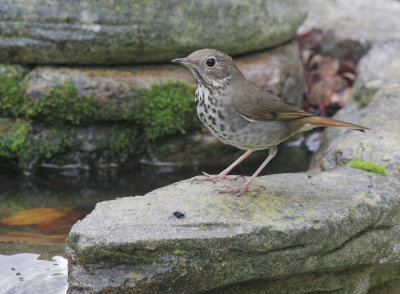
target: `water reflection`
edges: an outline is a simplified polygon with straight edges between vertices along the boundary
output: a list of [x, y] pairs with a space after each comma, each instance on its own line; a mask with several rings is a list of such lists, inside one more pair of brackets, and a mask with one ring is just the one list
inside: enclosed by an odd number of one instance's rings
[[54, 256], [52, 260], [40, 260], [39, 258], [40, 254], [24, 253], [7, 256], [0, 255], [0, 263], [1, 267], [0, 276], [0, 293], [9, 294], [21, 293], [19, 294], [52, 293], [56, 294], [66, 293], [67, 289], [67, 261], [64, 257], [58, 256]]
[[34, 244], [43, 243], [64, 243], [67, 236], [67, 233], [73, 224], [84, 216], [84, 212], [76, 210], [71, 207], [57, 207], [55, 208], [37, 208], [22, 210], [11, 216], [7, 217], [0, 221], [0, 223], [3, 227], [2, 231], [3, 235], [0, 235], [0, 242], [6, 242]]

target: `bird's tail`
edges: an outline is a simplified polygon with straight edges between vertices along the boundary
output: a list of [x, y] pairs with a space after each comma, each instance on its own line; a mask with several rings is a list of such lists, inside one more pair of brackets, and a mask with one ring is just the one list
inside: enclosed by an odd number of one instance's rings
[[352, 124], [347, 122], [336, 120], [329, 118], [318, 116], [312, 116], [304, 118], [304, 122], [315, 126], [322, 127], [329, 126], [338, 127], [342, 127], [357, 130], [364, 132], [366, 130], [371, 130], [368, 128], [360, 125]]

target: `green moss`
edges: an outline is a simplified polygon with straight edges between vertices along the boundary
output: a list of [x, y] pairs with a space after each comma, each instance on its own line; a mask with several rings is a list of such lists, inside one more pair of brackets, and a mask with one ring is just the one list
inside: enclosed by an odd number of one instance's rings
[[138, 140], [137, 141], [138, 133], [137, 128], [127, 125], [114, 125], [109, 133], [111, 134], [105, 138], [101, 139], [97, 142], [97, 150], [103, 153], [107, 153], [106, 155], [109, 157], [114, 158], [119, 156], [123, 153], [132, 153], [137, 152]]
[[48, 93], [34, 99], [24, 97], [26, 86], [26, 81], [22, 81], [23, 75], [16, 71], [9, 74], [0, 75], [0, 93], [2, 97], [0, 104], [0, 113], [6, 116], [27, 118], [47, 123], [53, 126], [61, 126], [66, 124], [79, 125], [86, 125], [99, 120], [121, 120], [133, 122], [143, 128], [146, 139], [153, 139], [167, 135], [179, 133], [184, 133], [198, 122], [195, 115], [195, 107], [193, 102], [194, 88], [183, 83], [169, 82], [162, 85], [153, 85], [150, 90], [142, 90], [137, 92], [137, 106], [132, 113], [122, 113], [114, 102], [100, 104], [94, 96], [80, 96], [76, 87], [72, 82], [68, 81], [64, 84], [60, 84], [50, 89]]
[[15, 120], [3, 118], [0, 121], [0, 157], [11, 159], [17, 159], [19, 163], [20, 168], [24, 170], [28, 170], [35, 166], [40, 160], [50, 158], [56, 154], [69, 150], [74, 144], [75, 132], [72, 128], [64, 127], [59, 129], [57, 128], [52, 129], [39, 135], [34, 135], [32, 129], [32, 122], [28, 120], [18, 119]]
[[162, 85], [153, 85], [150, 91], [143, 91], [140, 96], [143, 103], [140, 112], [135, 115], [138, 121], [143, 127], [147, 139], [154, 139], [163, 136], [179, 133], [183, 134], [194, 125], [195, 109], [193, 102], [194, 89], [182, 83], [175, 83], [169, 82]]
[[26, 113], [27, 117], [32, 117], [36, 119], [50, 123], [53, 125], [60, 125], [65, 122], [73, 124], [86, 124], [94, 120], [99, 107], [94, 96], [86, 97], [79, 97], [78, 92], [75, 86], [72, 82], [68, 81], [64, 84], [58, 85], [50, 90], [48, 94], [35, 101]]
[[[2, 94], [6, 93], [8, 98], [0, 101], [0, 114], [11, 117], [0, 122], [0, 157], [17, 161], [23, 170], [31, 169], [44, 159], [50, 159], [55, 155], [70, 151], [81, 153], [86, 152], [85, 155], [103, 158], [124, 158], [129, 155], [140, 153], [148, 142], [170, 135], [179, 133], [183, 134], [199, 124], [195, 111], [195, 106], [193, 102], [194, 89], [186, 84], [169, 82], [161, 85], [153, 85], [151, 89], [138, 91], [133, 109], [122, 116], [119, 112], [117, 105], [113, 102], [100, 105], [94, 96], [86, 97], [80, 96], [76, 87], [71, 81], [56, 86], [43, 95], [33, 99], [24, 96], [25, 87], [20, 87], [23, 77], [17, 72], [11, 74], [2, 76], [7, 81], [3, 83]], [[114, 124], [111, 130], [97, 138], [89, 139], [94, 150], [82, 151], [80, 147], [86, 139], [78, 138], [75, 125], [86, 125], [96, 122], [99, 118], [105, 120], [109, 118], [124, 120]], [[39, 126], [39, 131], [35, 134], [33, 126]]]
[[3, 157], [13, 159], [11, 158], [16, 158], [24, 160], [32, 156], [31, 147], [29, 143], [31, 136], [31, 122], [19, 119], [15, 120], [15, 121], [2, 118], [0, 121], [0, 156]]
[[26, 104], [24, 100], [24, 95], [27, 83], [23, 81], [24, 75], [24, 71], [20, 67], [12, 66], [8, 66], [2, 65], [1, 69], [3, 71], [0, 75], [0, 114], [4, 116], [17, 116], [22, 114], [26, 109]]
[[361, 107], [364, 107], [368, 105], [372, 98], [375, 91], [374, 90], [363, 87], [359, 87], [354, 93], [353, 96], [353, 100], [357, 102]]
[[48, 159], [56, 154], [60, 153], [65, 152], [73, 148], [76, 144], [76, 134], [75, 130], [71, 127], [64, 127], [62, 128], [57, 128], [51, 129], [47, 132], [36, 138], [34, 138], [35, 152], [36, 157], [41, 159], [45, 158]]
[[354, 160], [348, 164], [350, 165], [348, 166], [364, 170], [378, 174], [382, 175], [386, 175], [387, 171], [385, 167], [379, 165], [373, 162], [369, 162], [360, 160]]
[[72, 82], [68, 81], [64, 84], [57, 85], [53, 88], [44, 96], [34, 100], [24, 97], [28, 81], [23, 79], [23, 75], [20, 71], [14, 70], [0, 76], [0, 115], [11, 117], [23, 117], [49, 123], [53, 125], [61, 126], [66, 123], [75, 124], [85, 124], [93, 122], [100, 108], [94, 96], [86, 97], [79, 97], [78, 92], [75, 86]]

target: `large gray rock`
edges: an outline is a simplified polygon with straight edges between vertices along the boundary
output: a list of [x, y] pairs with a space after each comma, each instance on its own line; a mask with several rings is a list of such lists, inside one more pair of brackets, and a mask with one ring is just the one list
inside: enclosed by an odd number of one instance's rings
[[348, 163], [354, 160], [372, 161], [386, 168], [389, 174], [400, 178], [400, 119], [399, 115], [400, 105], [400, 58], [398, 52], [400, 52], [400, 39], [375, 45], [370, 51], [360, 62], [358, 69], [359, 75], [356, 82], [354, 96], [356, 102], [338, 112], [334, 118], [355, 122], [373, 129], [364, 133], [355, 133], [347, 130], [335, 129], [328, 129], [325, 134], [324, 145], [314, 159], [314, 166], [325, 170], [329, 170]]
[[[226, 182], [215, 184], [210, 183], [192, 184], [190, 179], [154, 191], [144, 196], [128, 197], [99, 203], [91, 214], [73, 226], [67, 241], [67, 253], [69, 261], [69, 293], [193, 293], [218, 289], [218, 293], [337, 293], [349, 293], [366, 294], [370, 285], [370, 276], [376, 269], [400, 262], [400, 213], [400, 181], [394, 178], [347, 167], [333, 171], [316, 174], [306, 173], [273, 175], [257, 178], [254, 184], [264, 185], [265, 191], [247, 194], [242, 197], [218, 194], [213, 191], [224, 186]], [[172, 214], [178, 210], [185, 214], [184, 218], [177, 218]]]
[[199, 48], [212, 47], [225, 51], [230, 54], [239, 54], [271, 47], [282, 43], [292, 38], [298, 26], [305, 17], [302, 1], [290, 0], [246, 1], [242, 0], [222, 1], [184, 1], [180, 0], [166, 1], [117, 0], [113, 1], [102, 0], [98, 1], [54, 0], [20, 0], [16, 1], [0, 0], [0, 61], [33, 64], [123, 64], [168, 61], [174, 58], [183, 56]]
[[[78, 101], [83, 105], [87, 99], [95, 99], [98, 107], [93, 119], [97, 121], [118, 121], [135, 119], [135, 115], [143, 106], [142, 99], [145, 94], [142, 90], [148, 90], [155, 85], [162, 85], [168, 82], [182, 82], [190, 87], [194, 87], [194, 82], [191, 73], [183, 67], [170, 64], [171, 65], [157, 65], [114, 67], [96, 67], [92, 68], [82, 67], [55, 67], [41, 66], [37, 67], [28, 74], [27, 79], [26, 98], [32, 106], [39, 100], [51, 99], [48, 94], [56, 87], [70, 82], [76, 88]], [[243, 72], [245, 76], [256, 84], [276, 94], [287, 98], [294, 103], [300, 105], [303, 91], [303, 77], [301, 60], [296, 42], [291, 42], [285, 45], [269, 50], [235, 59], [236, 63]], [[193, 100], [194, 95], [189, 99]], [[194, 108], [194, 103], [191, 103]]]
[[393, 0], [353, 0], [349, 1], [343, 0], [328, 1], [322, 0], [308, 0], [308, 13], [307, 18], [300, 28], [301, 32], [307, 31], [313, 28], [319, 28], [325, 31], [326, 34], [320, 47], [321, 53], [331, 55], [351, 61], [356, 61], [365, 54], [371, 44], [393, 38], [400, 38], [400, 2]]

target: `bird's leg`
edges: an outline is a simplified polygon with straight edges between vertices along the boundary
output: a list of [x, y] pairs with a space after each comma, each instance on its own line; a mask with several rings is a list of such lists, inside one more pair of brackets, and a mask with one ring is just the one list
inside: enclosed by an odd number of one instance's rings
[[238, 176], [227, 177], [228, 173], [242, 161], [247, 157], [254, 151], [252, 150], [248, 150], [240, 157], [228, 167], [219, 174], [217, 175], [211, 175], [204, 172], [201, 173], [206, 177], [204, 178], [198, 178], [200, 179], [195, 178], [191, 183], [196, 182], [211, 181], [215, 183], [216, 182], [223, 180], [237, 180]]
[[269, 148], [269, 154], [265, 161], [262, 164], [256, 171], [249, 180], [244, 183], [240, 188], [236, 188], [230, 187], [226, 189], [217, 191], [220, 193], [231, 193], [238, 194], [238, 196], [240, 196], [247, 191], [257, 191], [261, 189], [262, 187], [260, 186], [252, 188], [248, 187], [256, 177], [275, 156], [278, 150], [277, 146], [274, 146]]

